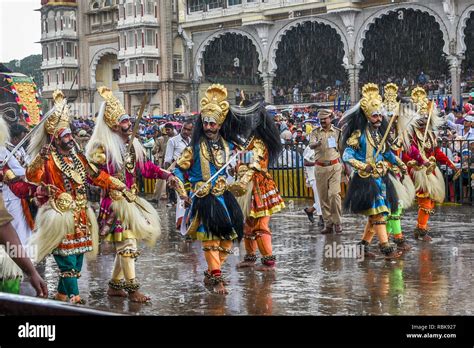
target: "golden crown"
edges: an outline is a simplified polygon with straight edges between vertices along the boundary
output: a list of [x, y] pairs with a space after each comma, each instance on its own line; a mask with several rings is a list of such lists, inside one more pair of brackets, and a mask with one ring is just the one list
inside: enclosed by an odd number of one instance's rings
[[383, 110], [383, 104], [381, 95], [379, 94], [379, 90], [378, 85], [371, 83], [367, 83], [369, 84], [364, 85], [362, 89], [362, 98], [360, 102], [361, 107], [366, 117], [369, 117], [375, 113], [379, 113], [382, 114]]
[[118, 123], [119, 118], [127, 113], [119, 100], [115, 97], [110, 89], [104, 86], [98, 87], [98, 92], [105, 101], [106, 105], [104, 115], [104, 120], [109, 127], [111, 128]]
[[217, 84], [212, 84], [207, 90], [204, 97], [201, 100], [201, 119], [209, 118], [215, 120], [216, 124], [222, 125], [225, 120], [229, 110], [229, 104], [226, 99], [227, 99], [227, 89], [223, 85]]
[[399, 111], [399, 107], [400, 103], [397, 101], [398, 93], [398, 87], [396, 84], [390, 83], [384, 86], [384, 106], [386, 111], [393, 114], [394, 115], [398, 115]]
[[69, 128], [69, 106], [67, 105], [67, 101], [62, 91], [58, 89], [53, 92], [54, 107], [55, 109], [52, 115], [46, 120], [45, 125], [46, 132], [50, 135], [56, 136], [56, 133], [61, 129]]
[[411, 99], [412, 101], [416, 106], [417, 112], [421, 115], [427, 115], [428, 113], [428, 106], [429, 102], [428, 100], [426, 91], [421, 87], [417, 87], [412, 91], [411, 95]]

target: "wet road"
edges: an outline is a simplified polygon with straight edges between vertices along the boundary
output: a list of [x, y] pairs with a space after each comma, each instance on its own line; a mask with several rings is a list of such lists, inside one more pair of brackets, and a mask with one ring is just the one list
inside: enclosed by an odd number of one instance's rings
[[[412, 231], [416, 223], [416, 210], [408, 211], [401, 223], [413, 249], [399, 260], [386, 263], [380, 254], [376, 260], [360, 260], [350, 253], [351, 247], [360, 239], [366, 218], [349, 215], [344, 215], [342, 235], [320, 235], [318, 224], [311, 224], [302, 210], [306, 203], [286, 201], [289, 208], [272, 218], [271, 226], [274, 236], [274, 252], [277, 257], [277, 272], [265, 274], [252, 270], [237, 271], [235, 266], [244, 253], [243, 243], [235, 245], [240, 255], [230, 256], [222, 271], [230, 281], [228, 296], [213, 295], [202, 283], [206, 263], [199, 242], [187, 243], [174, 228], [174, 208], [159, 207], [163, 233], [155, 249], [143, 248], [137, 263], [137, 277], [142, 283], [142, 291], [152, 297], [152, 304], [134, 304], [125, 299], [107, 298], [106, 291], [114, 257], [111, 247], [104, 248], [96, 261], [85, 264], [79, 284], [82, 297], [87, 301], [87, 305], [95, 308], [144, 315], [470, 315], [474, 314], [474, 281], [473, 277], [474, 251], [473, 206], [440, 206], [431, 220], [433, 241], [429, 244], [413, 240]], [[57, 267], [50, 256], [46, 262], [44, 272], [51, 293], [55, 293], [57, 281]], [[373, 250], [377, 250], [375, 238]]]

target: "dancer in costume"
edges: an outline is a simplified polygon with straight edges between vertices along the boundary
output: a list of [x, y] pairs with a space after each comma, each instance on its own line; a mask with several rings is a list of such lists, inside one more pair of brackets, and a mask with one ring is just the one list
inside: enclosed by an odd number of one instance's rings
[[228, 117], [229, 121], [223, 128], [229, 127], [230, 140], [240, 145], [243, 151], [240, 162], [237, 167], [237, 173], [236, 182], [229, 187], [236, 196], [241, 196], [238, 200], [243, 211], [245, 220], [244, 235], [246, 254], [243, 261], [237, 267], [255, 267], [257, 247], [260, 253], [262, 265], [255, 268], [262, 271], [273, 270], [275, 266], [275, 257], [272, 251], [272, 232], [269, 226], [270, 217], [285, 207], [284, 202], [280, 195], [276, 184], [268, 170], [268, 165], [277, 159], [282, 149], [279, 132], [272, 118], [266, 111], [265, 107], [261, 104], [247, 107], [231, 107]]
[[386, 140], [387, 123], [383, 116], [382, 98], [377, 85], [370, 83], [362, 87], [362, 98], [358, 104], [347, 112], [342, 119], [343, 127], [343, 143], [347, 145], [343, 154], [343, 160], [354, 168], [344, 204], [345, 208], [357, 214], [367, 215], [368, 219], [362, 238], [359, 244], [364, 246], [364, 253], [367, 258], [375, 256], [369, 250], [369, 245], [375, 233], [378, 237], [380, 250], [387, 260], [400, 257], [401, 253], [396, 251], [394, 247], [389, 244], [386, 226], [386, 216], [390, 213], [391, 209], [398, 206], [398, 199], [393, 182], [390, 180], [388, 163], [399, 168], [405, 174], [407, 166], [390, 150], [390, 145]]
[[[398, 198], [398, 205], [392, 208], [390, 213], [387, 217], [387, 231], [393, 238], [398, 250], [403, 251], [409, 251], [411, 248], [402, 232], [401, 221], [403, 211], [407, 209], [412, 205], [415, 198], [415, 187], [409, 175], [404, 175], [400, 172], [399, 167], [389, 164], [389, 170], [388, 174], [395, 186]], [[407, 134], [406, 129], [416, 118], [414, 112], [409, 108], [401, 108], [398, 99], [398, 86], [390, 82], [384, 88], [384, 108], [386, 120], [390, 127], [389, 132], [388, 139], [391, 149], [396, 156], [400, 159], [403, 146], [403, 141]]]
[[[180, 181], [178, 191], [180, 198], [186, 201], [190, 206], [184, 219], [187, 223], [187, 234], [193, 238], [201, 241], [208, 268], [205, 272], [204, 282], [213, 286], [213, 291], [219, 294], [227, 294], [222, 273], [222, 266], [232, 250], [233, 240], [242, 238], [244, 217], [240, 208], [233, 194], [229, 192], [226, 180], [227, 174], [223, 168], [230, 161], [235, 145], [227, 141], [228, 133], [224, 132], [223, 128], [229, 109], [229, 104], [227, 100], [227, 90], [223, 85], [213, 84], [207, 90], [205, 96], [201, 101], [201, 114], [196, 122], [189, 147], [185, 148], [181, 156], [177, 161], [177, 165], [174, 172]], [[191, 184], [192, 199], [188, 197], [184, 187], [185, 177]], [[220, 169], [222, 169], [217, 175], [213, 177]]]
[[[126, 185], [131, 192], [125, 196], [112, 188], [105, 190], [101, 204], [99, 217], [100, 233], [106, 240], [115, 244], [116, 254], [114, 265], [108, 291], [108, 296], [129, 297], [132, 302], [146, 302], [151, 299], [139, 291], [140, 283], [136, 280], [135, 267], [135, 260], [139, 254], [137, 240], [146, 240], [150, 246], [154, 245], [160, 234], [160, 220], [157, 212], [150, 203], [138, 196], [138, 187], [136, 183], [137, 169], [140, 169], [142, 176], [146, 178], [159, 178], [172, 183], [176, 181], [172, 174], [163, 170], [151, 162], [146, 160], [145, 151], [137, 138], [131, 140], [132, 126], [129, 116], [120, 102], [108, 87], [99, 87], [98, 92], [105, 100], [101, 106], [94, 130], [86, 149], [88, 159], [105, 171]], [[132, 146], [128, 145], [133, 140]]]
[[[20, 239], [22, 244], [26, 244], [27, 238], [30, 237], [34, 224], [33, 215], [30, 209], [30, 201], [33, 200], [36, 190], [36, 186], [26, 182], [25, 177], [26, 168], [30, 161], [30, 159], [24, 148], [20, 147], [8, 161], [3, 168], [4, 180], [3, 197], [6, 208], [14, 218], [12, 224]], [[15, 122], [10, 124], [10, 132], [11, 140], [0, 144], [0, 162], [7, 158], [16, 146], [28, 132], [27, 128]]]
[[426, 92], [422, 87], [417, 87], [412, 92], [411, 96], [413, 104], [415, 104], [418, 116], [415, 123], [408, 132], [410, 136], [409, 143], [405, 143], [405, 150], [403, 153], [403, 159], [408, 167], [415, 184], [417, 200], [419, 207], [417, 225], [414, 232], [415, 238], [430, 241], [428, 222], [430, 215], [434, 213], [435, 204], [444, 202], [445, 194], [445, 185], [444, 178], [438, 166], [438, 163], [448, 166], [456, 172], [453, 178], [455, 181], [461, 173], [441, 150], [437, 143], [437, 137], [435, 131], [444, 121], [438, 114], [433, 101], [429, 102], [427, 96]]
[[[7, 183], [4, 180], [10, 181], [9, 186], [14, 192], [14, 187], [22, 184], [12, 183], [10, 179], [6, 179], [9, 169], [4, 170], [0, 170], [0, 292], [4, 292], [18, 294], [20, 293], [20, 285], [24, 272], [29, 276], [30, 282], [39, 297], [47, 297], [48, 292], [47, 286], [34, 267], [31, 261], [27, 256], [17, 233], [12, 224], [14, 218], [7, 210], [4, 204], [3, 197], [3, 192], [6, 188]], [[9, 128], [6, 122], [0, 116], [0, 146], [10, 141]], [[3, 158], [1, 158], [0, 163], [3, 162]]]
[[84, 254], [90, 252], [95, 256], [98, 246], [98, 229], [96, 217], [88, 202], [86, 192], [87, 180], [105, 189], [110, 188], [121, 190], [127, 188], [120, 181], [114, 180], [105, 172], [99, 172], [95, 166], [89, 163], [83, 154], [77, 151], [69, 125], [69, 110], [64, 94], [57, 89], [53, 94], [55, 104], [53, 113], [41, 127], [35, 131], [29, 149], [30, 153], [34, 159], [27, 169], [26, 175], [28, 180], [44, 187], [47, 192], [48, 200], [40, 207], [36, 220], [36, 230], [29, 241], [29, 246], [35, 249], [35, 261], [40, 261], [52, 252], [60, 272], [60, 278], [58, 286], [57, 300], [79, 303], [83, 302], [79, 294], [78, 281], [82, 267]]

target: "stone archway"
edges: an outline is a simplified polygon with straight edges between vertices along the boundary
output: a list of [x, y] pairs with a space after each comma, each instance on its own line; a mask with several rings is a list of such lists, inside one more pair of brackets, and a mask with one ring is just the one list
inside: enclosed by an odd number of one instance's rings
[[457, 56], [461, 62], [459, 66], [460, 93], [459, 97], [461, 97], [461, 93], [469, 93], [474, 90], [474, 81], [473, 83], [474, 75], [474, 5], [465, 10], [461, 17], [458, 27], [461, 32], [458, 37], [458, 50]]
[[458, 47], [457, 45], [458, 50], [457, 51], [458, 55], [462, 55], [466, 52], [467, 48], [465, 41], [465, 30], [467, 26], [467, 23], [471, 16], [472, 12], [474, 12], [474, 5], [470, 6], [464, 10], [460, 17], [457, 28], [457, 37]]
[[200, 81], [203, 76], [202, 72], [203, 56], [206, 49], [213, 41], [219, 38], [224, 35], [229, 34], [233, 34], [242, 36], [248, 38], [252, 42], [256, 49], [258, 55], [259, 61], [258, 70], [261, 74], [263, 71], [263, 64], [264, 58], [262, 49], [259, 44], [259, 40], [255, 38], [252, 34], [243, 30], [237, 29], [228, 29], [216, 32], [215, 32], [207, 37], [201, 44], [198, 48], [195, 55], [194, 59], [195, 65], [194, 78], [192, 78], [196, 81]]
[[345, 54], [343, 60], [346, 65], [348, 63], [349, 47], [349, 43], [345, 34], [345, 31], [336, 23], [330, 20], [322, 18], [316, 17], [311, 18], [301, 18], [293, 21], [289, 23], [279, 30], [272, 41], [269, 48], [268, 59], [268, 73], [273, 75], [277, 69], [276, 60], [276, 56], [279, 44], [285, 35], [294, 28], [307, 22], [315, 22], [320, 24], [327, 25], [336, 31], [342, 42]]
[[[179, 110], [183, 113], [185, 113], [189, 111], [189, 103], [188, 99], [185, 95], [181, 94], [179, 94], [175, 96], [175, 110]], [[179, 100], [181, 105], [179, 106], [177, 105], [178, 101]]]
[[97, 88], [96, 83], [96, 74], [97, 66], [101, 58], [106, 55], [114, 55], [118, 58], [118, 50], [114, 48], [105, 48], [96, 52], [92, 58], [89, 65], [90, 69], [90, 85], [92, 89], [93, 89]]
[[359, 65], [363, 62], [364, 58], [362, 51], [367, 32], [369, 31], [371, 26], [375, 23], [376, 19], [380, 19], [384, 16], [397, 11], [410, 9], [426, 13], [434, 18], [437, 23], [438, 23], [443, 36], [444, 43], [443, 48], [443, 52], [449, 55], [449, 45], [450, 39], [449, 31], [446, 24], [438, 13], [428, 7], [418, 4], [406, 3], [408, 4], [397, 5], [383, 8], [367, 18], [361, 26], [357, 34], [355, 45], [355, 64]]
[[117, 50], [112, 48], [108, 48], [99, 51], [95, 54], [91, 62], [91, 67], [90, 71], [91, 79], [90, 83], [93, 97], [92, 103], [93, 107], [93, 113], [98, 111], [103, 100], [97, 92], [97, 88], [103, 85], [111, 89], [113, 93], [117, 96], [122, 103], [124, 103], [123, 94], [119, 89], [118, 82], [119, 68], [119, 63], [117, 57]]

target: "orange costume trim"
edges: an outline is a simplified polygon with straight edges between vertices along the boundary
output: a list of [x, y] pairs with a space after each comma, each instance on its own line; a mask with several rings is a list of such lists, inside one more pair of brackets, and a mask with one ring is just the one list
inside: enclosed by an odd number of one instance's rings
[[276, 184], [268, 170], [269, 160], [269, 154], [266, 146], [262, 140], [254, 138], [250, 143], [246, 150], [253, 155], [251, 163], [247, 165], [240, 165], [238, 169], [240, 178], [240, 183], [247, 188], [252, 181], [252, 193], [250, 199], [250, 210], [245, 222], [244, 233], [246, 253], [246, 260], [254, 260], [257, 247], [262, 255], [262, 262], [268, 266], [273, 266], [276, 260], [272, 254], [272, 234], [269, 225], [271, 215], [280, 211], [285, 207], [284, 202], [280, 195]]
[[[60, 253], [73, 254], [88, 251], [85, 249], [92, 249], [92, 240], [90, 237], [89, 225], [87, 214], [87, 198], [85, 192], [80, 194], [79, 189], [84, 188], [87, 182], [80, 184], [72, 179], [68, 180], [71, 187], [71, 191], [66, 189], [62, 170], [56, 165], [52, 152], [45, 161], [38, 156], [32, 163], [34, 164], [27, 168], [26, 176], [29, 181], [37, 184], [50, 185], [56, 190], [49, 198], [55, 201], [63, 193], [69, 193], [79, 209], [73, 210], [75, 224], [74, 233], [67, 234], [57, 248]], [[93, 184], [102, 188], [107, 189], [114, 186], [112, 181], [110, 175], [102, 171], [96, 175], [91, 168], [87, 160], [81, 155], [77, 154], [86, 171], [86, 176]], [[72, 165], [72, 160], [66, 156], [63, 161]]]

